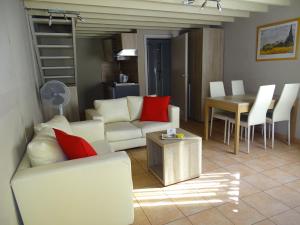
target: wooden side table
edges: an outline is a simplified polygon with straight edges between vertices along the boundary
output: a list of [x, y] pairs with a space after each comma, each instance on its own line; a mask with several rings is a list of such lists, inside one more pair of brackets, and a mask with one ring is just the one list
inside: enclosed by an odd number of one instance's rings
[[165, 186], [180, 182], [198, 177], [199, 177], [202, 171], [202, 141], [201, 137], [195, 135], [189, 132], [179, 128], [176, 133], [184, 133], [186, 139], [180, 140], [162, 140], [160, 135], [166, 131], [149, 133], [146, 135], [147, 147], [147, 163], [149, 171], [154, 174], [161, 183]]

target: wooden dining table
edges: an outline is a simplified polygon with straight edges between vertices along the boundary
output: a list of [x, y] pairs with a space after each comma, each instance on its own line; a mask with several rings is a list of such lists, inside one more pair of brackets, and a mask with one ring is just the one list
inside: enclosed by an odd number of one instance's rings
[[[241, 113], [245, 113], [249, 112], [255, 100], [256, 95], [237, 95], [235, 96], [213, 97], [209, 97], [205, 99], [204, 114], [205, 118], [204, 131], [204, 140], [208, 140], [209, 128], [209, 118], [210, 108], [216, 108], [235, 113], [235, 121], [236, 127], [235, 125], [234, 142], [234, 148], [231, 152], [235, 154], [239, 154], [239, 143], [240, 123]], [[297, 117], [298, 105], [299, 100], [297, 99], [292, 109], [291, 116], [291, 142], [295, 138]], [[268, 109], [273, 109], [276, 104], [276, 102], [279, 98], [278, 96], [274, 96], [272, 101]]]

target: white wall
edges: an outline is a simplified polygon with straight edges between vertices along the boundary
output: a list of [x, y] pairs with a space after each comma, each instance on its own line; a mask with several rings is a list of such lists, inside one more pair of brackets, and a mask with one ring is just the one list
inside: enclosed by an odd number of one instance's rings
[[36, 71], [26, 19], [22, 0], [1, 0], [0, 3], [0, 94], [0, 186], [0, 225], [15, 225], [19, 223], [16, 209], [10, 187], [10, 180], [26, 148], [26, 142], [31, 137], [33, 124], [41, 120], [42, 118], [37, 96], [36, 81]]
[[[238, 79], [244, 80], [246, 92], [251, 93], [257, 93], [258, 87], [264, 84], [276, 84], [276, 89], [275, 94], [280, 94], [285, 83], [300, 82], [300, 60], [298, 60], [256, 62], [256, 30], [257, 26], [261, 25], [299, 17], [300, 15], [300, 0], [291, 0], [291, 6], [289, 7], [279, 6], [270, 8], [268, 13], [253, 13], [250, 18], [238, 19], [233, 23], [229, 23], [225, 24], [225, 50], [224, 73], [224, 79], [227, 91], [227, 93], [231, 93], [230, 84], [231, 80]], [[286, 124], [281, 124], [277, 128], [277, 132], [286, 134]], [[300, 138], [300, 111], [298, 115], [297, 134], [297, 138]]]

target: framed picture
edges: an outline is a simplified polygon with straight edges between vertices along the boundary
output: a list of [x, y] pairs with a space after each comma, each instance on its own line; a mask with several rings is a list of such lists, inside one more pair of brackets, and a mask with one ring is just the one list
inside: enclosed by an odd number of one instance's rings
[[297, 59], [297, 50], [299, 31], [299, 18], [296, 19], [294, 19], [280, 22], [261, 26], [257, 27], [257, 50], [256, 59], [257, 61], [276, 60], [280, 60]]

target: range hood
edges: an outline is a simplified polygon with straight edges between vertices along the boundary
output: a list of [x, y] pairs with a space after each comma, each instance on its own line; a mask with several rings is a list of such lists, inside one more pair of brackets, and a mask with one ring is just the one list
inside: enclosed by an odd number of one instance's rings
[[136, 33], [123, 33], [119, 36], [121, 36], [122, 50], [117, 53], [117, 60], [125, 60], [129, 58], [127, 57], [132, 57], [137, 56], [137, 37]]

